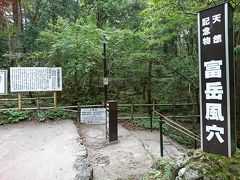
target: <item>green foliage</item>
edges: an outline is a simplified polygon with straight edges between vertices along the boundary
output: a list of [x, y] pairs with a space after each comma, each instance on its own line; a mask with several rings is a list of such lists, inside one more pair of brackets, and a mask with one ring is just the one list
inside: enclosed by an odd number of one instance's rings
[[[194, 141], [191, 137], [187, 136], [181, 132], [176, 130], [172, 128], [166, 124], [163, 124], [163, 133], [164, 135], [169, 137], [176, 142], [178, 142], [178, 143], [188, 147], [189, 148], [194, 148]], [[143, 119], [145, 120], [141, 120], [140, 123], [143, 128], [151, 129], [151, 124], [150, 119]], [[159, 130], [160, 124], [159, 126], [159, 121], [158, 119], [154, 120], [153, 118], [153, 121], [152, 126], [153, 130]], [[199, 146], [199, 144], [196, 145]]]
[[8, 124], [12, 122], [9, 120], [9, 115], [7, 111], [1, 111], [0, 114], [0, 125]]
[[174, 163], [174, 161], [170, 159], [162, 158], [156, 162], [155, 166], [157, 167], [155, 171], [149, 174], [144, 175], [142, 179], [144, 180], [153, 179], [157, 179], [170, 180], [175, 179], [174, 168], [173, 169]]
[[162, 158], [164, 159], [160, 159], [158, 162], [158, 163], [160, 167], [161, 172], [162, 170], [162, 174], [161, 178], [164, 179], [174, 179], [173, 168], [174, 163], [173, 162], [172, 160], [166, 159]]
[[49, 109], [51, 110], [47, 111], [46, 116], [46, 118], [52, 120], [61, 119], [65, 119], [66, 117], [66, 112], [62, 109]]
[[41, 112], [37, 112], [37, 118], [39, 122], [44, 122], [47, 118], [47, 114], [45, 112], [39, 111]]
[[235, 50], [236, 54], [240, 54], [240, 45], [239, 45], [237, 46], [236, 46], [234, 50]]
[[178, 143], [188, 147], [189, 148], [195, 148], [193, 147], [194, 145], [194, 139], [190, 138], [192, 137], [187, 136], [181, 132], [174, 129], [165, 124], [163, 124], [163, 131], [164, 135], [168, 136], [173, 140]]
[[[46, 64], [50, 65], [62, 66], [64, 74], [63, 75], [65, 88], [63, 92], [69, 101], [75, 101], [76, 99], [73, 95], [77, 96], [86, 95], [95, 97], [99, 90], [100, 81], [99, 76], [103, 72], [99, 70], [102, 69], [101, 52], [101, 46], [100, 41], [103, 37], [103, 32], [94, 25], [86, 25], [80, 21], [74, 23], [70, 23], [60, 18], [59, 18], [56, 25], [51, 24], [49, 29], [41, 32], [41, 36], [39, 40], [40, 44], [45, 47], [42, 52], [47, 55], [47, 60]], [[81, 81], [83, 83], [78, 83]], [[93, 88], [93, 83], [95, 85]]]
[[21, 110], [16, 110], [0, 112], [0, 125], [7, 124], [16, 123], [29, 120], [38, 120], [39, 122], [43, 122], [49, 120], [57, 120], [72, 119], [76, 118], [76, 117], [75, 113], [74, 115], [70, 114], [72, 113], [66, 112], [62, 109], [52, 109], [48, 110], [36, 111], [29, 110], [25, 110], [19, 111]]
[[[62, 102], [72, 104], [79, 102], [83, 104], [94, 104], [103, 102], [103, 90], [102, 79], [103, 75], [102, 58], [102, 43], [107, 42], [107, 61], [109, 70], [114, 73], [109, 74], [109, 99], [115, 99], [125, 103], [145, 103], [153, 100], [157, 103], [171, 103], [175, 101], [196, 102], [198, 91], [198, 76], [197, 21], [197, 12], [223, 2], [219, 0], [204, 1], [146, 0], [131, 1], [127, 0], [83, 0], [79, 1], [73, 0], [41, 0], [23, 0], [21, 5], [24, 22], [24, 27], [21, 32], [9, 18], [8, 28], [0, 27], [0, 52], [1, 68], [7, 69], [18, 64], [22, 66], [61, 66], [63, 70], [63, 83]], [[239, 33], [240, 21], [240, 8], [237, 0], [230, 1], [235, 9], [234, 13], [235, 35]], [[12, 47], [15, 37], [20, 38], [21, 48], [16, 50]], [[235, 52], [239, 54], [239, 44], [236, 44]], [[152, 69], [148, 65], [152, 63]]]
[[38, 111], [37, 113], [37, 117], [38, 121], [43, 122], [47, 120], [62, 120], [68, 118], [73, 118], [68, 114], [70, 113], [66, 113], [63, 109], [49, 109], [51, 110], [42, 111]]
[[14, 111], [8, 111], [8, 117], [9, 115], [8, 120], [12, 123], [16, 123], [27, 120], [31, 119], [33, 114], [33, 111], [29, 110], [22, 111], [16, 110], [12, 110]]
[[[141, 122], [141, 126], [144, 128], [151, 129], [151, 123], [150, 119], [142, 119]], [[155, 130], [159, 130], [159, 126], [160, 128], [159, 124], [159, 120], [157, 119], [153, 119], [152, 124], [152, 128]]]

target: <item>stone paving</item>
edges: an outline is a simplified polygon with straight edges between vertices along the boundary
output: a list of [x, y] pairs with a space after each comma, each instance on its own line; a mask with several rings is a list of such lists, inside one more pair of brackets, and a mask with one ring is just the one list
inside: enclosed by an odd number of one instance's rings
[[[81, 132], [85, 142], [88, 152], [88, 157], [93, 167], [93, 175], [94, 179], [99, 180], [127, 179], [132, 176], [140, 176], [146, 173], [153, 171], [152, 167], [156, 159], [160, 158], [159, 134], [158, 132], [136, 131], [130, 131], [124, 128], [119, 124], [118, 127], [118, 134], [119, 134], [117, 142], [108, 144], [105, 140], [105, 125], [87, 125], [81, 124]], [[164, 137], [164, 155], [170, 158], [176, 159], [186, 150], [179, 145]]]

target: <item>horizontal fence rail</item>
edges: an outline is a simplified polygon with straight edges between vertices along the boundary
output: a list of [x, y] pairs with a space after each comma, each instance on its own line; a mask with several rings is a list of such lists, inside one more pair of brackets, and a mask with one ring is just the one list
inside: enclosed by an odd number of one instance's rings
[[156, 111], [153, 112], [156, 113], [161, 119], [162, 117], [163, 122], [165, 123], [174, 129], [194, 139], [200, 142], [201, 141], [201, 137], [195, 133], [191, 131], [179, 124], [173, 121], [166, 116], [165, 116], [160, 113]]
[[[154, 112], [156, 108], [161, 107], [173, 107], [188, 106], [192, 106], [197, 104], [191, 103], [175, 103], [173, 104], [118, 104], [119, 109], [123, 108], [127, 108], [131, 109], [127, 112], [130, 112], [125, 116], [119, 116], [118, 119], [121, 120], [131, 119], [132, 120], [137, 119], [135, 120], [142, 119], [149, 119], [151, 118], [156, 119]], [[21, 103], [28, 100], [35, 101], [36, 101], [36, 107], [21, 107], [23, 106], [12, 108], [6, 108], [0, 107], [0, 111], [13, 110], [44, 110], [58, 108], [63, 109], [70, 112], [75, 112], [75, 113], [79, 112], [79, 109], [84, 108], [100, 108], [105, 106], [103, 104], [89, 105], [84, 105], [64, 106], [41, 106], [38, 101], [45, 100], [52, 100], [55, 98], [53, 97], [36, 97], [32, 98], [26, 97], [21, 97]], [[138, 116], [134, 114], [135, 112], [135, 108], [151, 108], [153, 116], [152, 117], [148, 116]], [[187, 115], [179, 115], [173, 114], [175, 115], [169, 115], [165, 117], [172, 118], [194, 118], [201, 117], [198, 115], [191, 115], [193, 114]], [[3, 99], [0, 99], [0, 104], [6, 102], [16, 101], [18, 103], [19, 99], [17, 98], [7, 98]], [[176, 111], [172, 112], [175, 113], [175, 112]]]

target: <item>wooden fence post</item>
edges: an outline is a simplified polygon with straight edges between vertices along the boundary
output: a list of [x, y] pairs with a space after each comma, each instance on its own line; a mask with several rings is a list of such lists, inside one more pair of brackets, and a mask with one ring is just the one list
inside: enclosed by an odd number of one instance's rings
[[176, 112], [175, 106], [176, 102], [174, 100], [173, 114], [174, 112], [173, 119], [174, 120], [175, 120]]
[[80, 110], [81, 112], [80, 106], [78, 101], [77, 110], [77, 119], [79, 123], [81, 123], [80, 116]]
[[155, 119], [155, 112], [154, 114], [155, 110], [155, 102], [153, 100], [153, 106], [152, 111], [153, 119]]
[[57, 94], [58, 93], [54, 92], [54, 108], [57, 108]]
[[133, 120], [134, 116], [133, 118], [134, 114], [133, 116], [134, 112], [134, 106], [135, 105], [131, 104], [131, 120]]
[[40, 108], [39, 103], [39, 95], [37, 95], [37, 110], [41, 109]]
[[22, 94], [18, 93], [18, 109], [21, 110], [22, 109], [21, 102], [21, 95]]

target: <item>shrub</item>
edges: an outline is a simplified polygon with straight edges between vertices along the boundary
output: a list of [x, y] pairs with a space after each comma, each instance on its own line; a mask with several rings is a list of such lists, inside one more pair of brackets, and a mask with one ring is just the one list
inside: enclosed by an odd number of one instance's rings
[[42, 112], [37, 112], [37, 115], [38, 121], [43, 122], [47, 119], [47, 114], [45, 112], [41, 111]]
[[31, 110], [19, 111], [21, 110], [14, 110], [12, 111], [8, 111], [9, 118], [7, 119], [11, 121], [9, 122], [15, 123], [31, 119], [33, 114], [33, 111]]
[[62, 109], [49, 109], [51, 110], [47, 111], [46, 115], [47, 119], [51, 120], [58, 119], [64, 119], [66, 116], [66, 114], [64, 110]]

